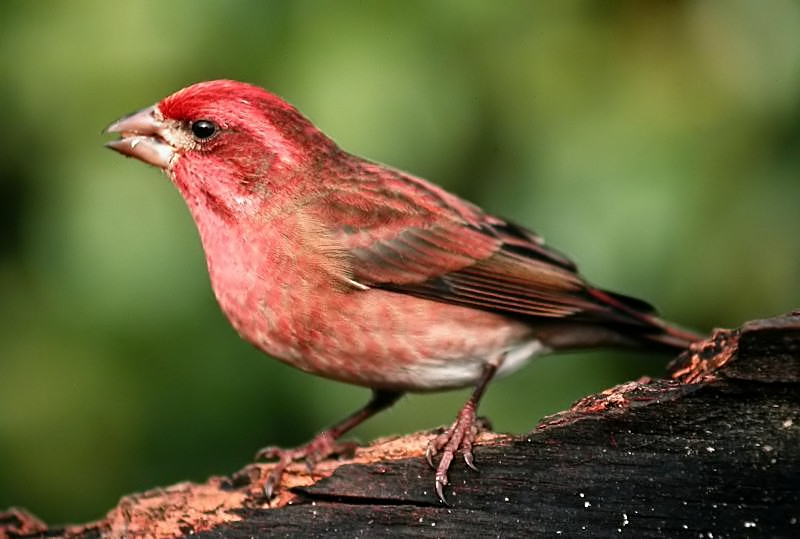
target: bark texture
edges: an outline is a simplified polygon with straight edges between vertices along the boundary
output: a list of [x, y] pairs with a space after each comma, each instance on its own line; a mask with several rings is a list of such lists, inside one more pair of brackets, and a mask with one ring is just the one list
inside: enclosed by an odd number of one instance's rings
[[83, 525], [51, 528], [23, 510], [15, 509], [0, 514], [0, 537], [162, 537], [345, 536], [409, 535], [420, 536], [529, 536], [736, 537], [800, 537], [800, 311], [782, 317], [750, 322], [736, 330], [715, 332], [709, 340], [695, 345], [670, 365], [671, 378], [630, 382], [582, 399], [569, 410], [547, 418], [531, 433], [519, 437], [482, 433], [476, 448], [480, 474], [456, 462], [447, 491], [450, 507], [438, 502], [432, 488], [433, 474], [422, 456], [431, 432], [383, 440], [357, 450], [353, 458], [324, 461], [311, 476], [300, 463], [289, 468], [286, 481], [291, 487], [270, 504], [263, 499], [260, 486], [272, 465], [254, 463], [232, 477], [213, 477], [203, 484], [184, 483], [124, 497], [103, 520]]

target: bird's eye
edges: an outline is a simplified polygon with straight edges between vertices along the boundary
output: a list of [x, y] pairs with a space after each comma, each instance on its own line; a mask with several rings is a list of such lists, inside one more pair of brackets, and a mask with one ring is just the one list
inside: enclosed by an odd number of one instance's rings
[[214, 122], [207, 120], [199, 120], [191, 123], [190, 128], [195, 138], [199, 140], [205, 140], [210, 138], [216, 134], [218, 130], [217, 126]]

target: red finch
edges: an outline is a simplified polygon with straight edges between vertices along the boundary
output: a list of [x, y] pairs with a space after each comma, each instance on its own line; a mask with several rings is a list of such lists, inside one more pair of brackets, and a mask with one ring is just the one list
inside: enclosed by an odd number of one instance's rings
[[371, 388], [373, 398], [361, 409], [295, 450], [263, 449], [258, 456], [279, 458], [264, 487], [270, 497], [290, 461], [305, 458], [310, 467], [335, 451], [337, 438], [374, 414], [392, 405], [405, 392], [437, 391], [469, 386], [475, 389], [449, 430], [429, 442], [427, 460], [441, 454], [435, 473], [435, 488], [441, 500], [452, 458], [460, 451], [467, 465], [474, 469], [472, 452], [477, 405], [491, 379], [519, 368], [530, 358], [555, 351], [602, 346], [642, 346], [655, 349], [682, 349], [698, 337], [660, 321], [647, 303], [587, 285], [570, 259], [547, 247], [538, 235], [520, 226], [494, 216], [424, 180], [345, 152], [288, 103], [260, 88], [236, 81], [218, 80], [192, 85], [141, 111], [120, 119], [106, 129], [122, 137], [107, 144], [111, 149], [164, 169], [184, 198], [198, 228], [216, 298], [238, 334], [261, 350], [299, 369], [328, 378]]

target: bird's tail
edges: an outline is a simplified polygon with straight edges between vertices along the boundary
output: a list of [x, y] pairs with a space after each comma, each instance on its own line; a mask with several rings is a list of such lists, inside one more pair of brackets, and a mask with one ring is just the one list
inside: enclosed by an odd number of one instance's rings
[[643, 335], [645, 339], [658, 345], [662, 345], [672, 349], [681, 350], [687, 349], [693, 343], [706, 338], [698, 333], [678, 327], [654, 316], [652, 322], [662, 331]]
[[590, 288], [589, 294], [624, 317], [628, 319], [631, 324], [631, 329], [636, 328], [637, 337], [642, 341], [673, 350], [683, 350], [696, 341], [703, 340], [703, 336], [695, 332], [678, 327], [659, 318], [654, 308], [645, 302], [634, 298], [594, 288]]

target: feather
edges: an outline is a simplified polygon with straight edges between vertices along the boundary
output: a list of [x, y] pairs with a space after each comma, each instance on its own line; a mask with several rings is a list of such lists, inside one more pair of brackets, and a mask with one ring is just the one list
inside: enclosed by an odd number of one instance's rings
[[366, 170], [349, 171], [349, 177], [325, 184], [331, 187], [320, 194], [318, 205], [313, 203], [305, 210], [315, 212], [319, 221], [327, 225], [329, 238], [345, 253], [350, 265], [346, 274], [361, 285], [504, 314], [515, 318], [536, 319], [567, 318], [636, 326], [651, 326], [653, 309], [646, 303], [592, 288], [582, 279], [573, 261], [547, 246], [539, 235], [518, 225], [485, 213], [476, 207], [430, 184], [398, 171], [386, 179], [386, 168], [380, 181], [372, 181], [369, 169], [374, 164], [365, 162]]

